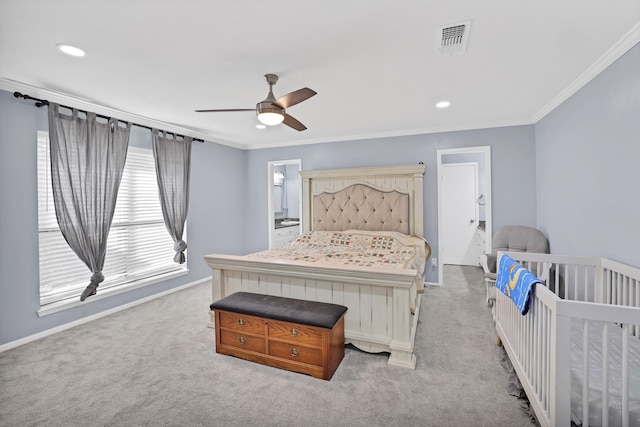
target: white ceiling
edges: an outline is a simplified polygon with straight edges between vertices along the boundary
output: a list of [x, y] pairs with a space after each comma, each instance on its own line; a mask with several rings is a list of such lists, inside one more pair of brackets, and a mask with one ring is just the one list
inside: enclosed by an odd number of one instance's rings
[[[0, 0], [0, 88], [86, 109], [244, 149], [535, 123], [640, 40], [640, 0], [328, 0], [316, 1], [294, 0]], [[268, 88], [262, 76], [269, 72], [281, 76], [273, 90], [277, 97], [306, 86], [319, 94], [286, 111], [309, 127], [301, 133], [283, 125], [256, 130], [257, 118], [253, 112], [195, 113], [195, 109], [250, 108], [266, 97]], [[466, 53], [441, 56], [437, 52], [438, 27], [470, 20], [471, 28]], [[58, 43], [72, 43], [88, 52], [84, 58], [67, 57], [55, 48]], [[433, 104], [444, 99], [451, 101], [449, 109], [437, 110]]]

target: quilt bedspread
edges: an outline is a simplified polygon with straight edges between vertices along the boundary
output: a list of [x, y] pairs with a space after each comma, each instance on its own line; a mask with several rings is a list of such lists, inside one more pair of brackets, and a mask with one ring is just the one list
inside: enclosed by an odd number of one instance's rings
[[391, 231], [375, 231], [348, 230], [340, 232], [326, 231], [311, 231], [303, 234], [290, 244], [280, 248], [263, 251], [248, 256], [269, 259], [303, 261], [326, 265], [336, 265], [399, 269], [415, 269], [421, 278], [427, 260], [431, 253], [429, 244], [422, 238]]

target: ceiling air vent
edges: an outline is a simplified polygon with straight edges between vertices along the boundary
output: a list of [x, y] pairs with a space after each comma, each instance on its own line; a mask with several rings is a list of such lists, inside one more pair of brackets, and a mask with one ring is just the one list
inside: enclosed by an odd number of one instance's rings
[[438, 31], [438, 53], [441, 55], [445, 55], [466, 52], [469, 30], [470, 32], [471, 21], [466, 21], [466, 22], [440, 27]]

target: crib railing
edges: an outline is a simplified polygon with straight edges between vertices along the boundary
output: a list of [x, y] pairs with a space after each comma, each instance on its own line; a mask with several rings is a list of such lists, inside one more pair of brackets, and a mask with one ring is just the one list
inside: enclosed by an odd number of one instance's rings
[[587, 332], [591, 324], [601, 325], [601, 332], [604, 339], [602, 345], [602, 374], [601, 413], [593, 414], [589, 399], [589, 352], [585, 350], [583, 364], [582, 419], [583, 426], [589, 425], [590, 416], [601, 420], [602, 425], [607, 425], [610, 418], [608, 393], [610, 376], [608, 369], [610, 354], [607, 337], [612, 324], [622, 330], [621, 379], [622, 386], [619, 418], [614, 422], [624, 426], [629, 426], [629, 348], [631, 341], [638, 339], [640, 332], [640, 269], [609, 260], [590, 257], [571, 257], [552, 254], [506, 253], [532, 271], [536, 271], [547, 285], [537, 287], [527, 315], [522, 316], [510, 299], [497, 291], [495, 317], [497, 330], [541, 425], [570, 425], [571, 414], [571, 323], [578, 321], [583, 325], [583, 348], [589, 348], [589, 336]]

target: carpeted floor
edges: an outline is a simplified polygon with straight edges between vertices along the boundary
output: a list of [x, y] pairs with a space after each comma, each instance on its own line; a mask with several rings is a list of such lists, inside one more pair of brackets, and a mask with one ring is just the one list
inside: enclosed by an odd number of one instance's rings
[[491, 314], [484, 301], [484, 285], [481, 268], [446, 266], [444, 287], [428, 287], [424, 294], [416, 340], [417, 368], [410, 370], [386, 365], [387, 355], [366, 353], [348, 347], [343, 361], [330, 382], [216, 354], [214, 332], [207, 327], [210, 290], [208, 285], [199, 285], [13, 349], [0, 354], [0, 426], [398, 426], [532, 426], [518, 399], [507, 393], [507, 373], [501, 365]]

